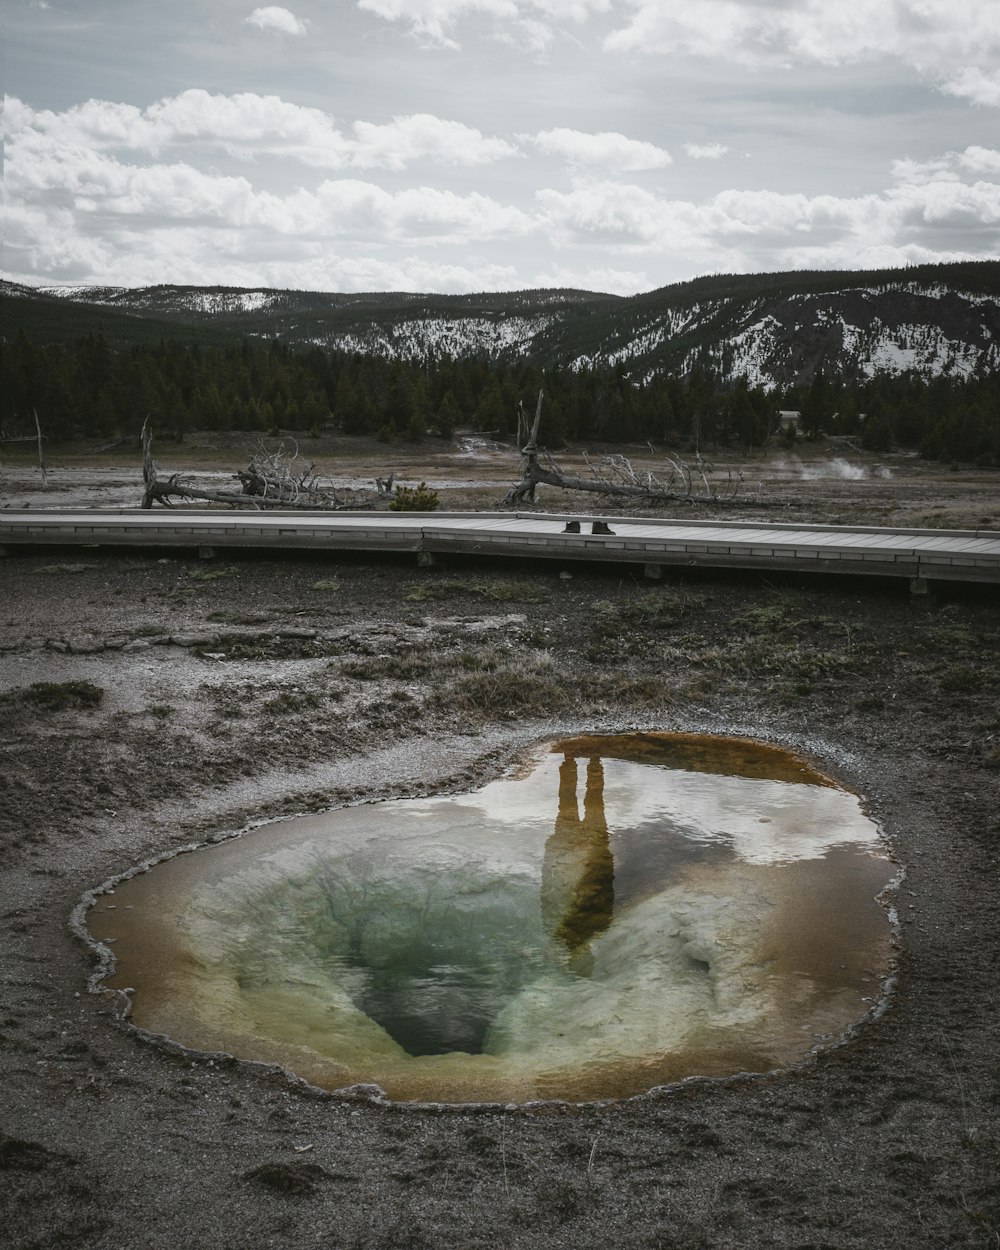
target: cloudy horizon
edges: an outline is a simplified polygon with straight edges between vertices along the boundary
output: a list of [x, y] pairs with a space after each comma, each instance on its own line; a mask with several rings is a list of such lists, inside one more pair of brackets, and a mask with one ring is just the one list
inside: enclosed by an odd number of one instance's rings
[[473, 292], [568, 286], [627, 295], [710, 273], [899, 267], [924, 262], [995, 258], [1000, 252], [1000, 7], [991, 0], [843, 0], [836, 8], [813, 0], [326, 0], [259, 6], [237, 0], [129, 0], [12, 0], [7, 13], [2, 277], [30, 284], [150, 285], [160, 283], [327, 290]]

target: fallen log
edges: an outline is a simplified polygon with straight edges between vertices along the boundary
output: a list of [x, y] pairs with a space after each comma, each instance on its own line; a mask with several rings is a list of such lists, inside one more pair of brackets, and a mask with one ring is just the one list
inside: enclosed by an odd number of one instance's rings
[[141, 436], [144, 490], [141, 507], [149, 510], [155, 502], [170, 508], [174, 499], [221, 504], [235, 508], [323, 511], [366, 509], [371, 506], [370, 497], [348, 500], [340, 498], [332, 486], [324, 485], [314, 472], [314, 464], [302, 469], [293, 466], [299, 452], [289, 456], [283, 446], [271, 454], [262, 449], [252, 456], [247, 470], [232, 475], [242, 483], [240, 492], [206, 489], [188, 485], [181, 473], [162, 477], [152, 456], [152, 436], [148, 418], [144, 421]]
[[[641, 500], [645, 502], [684, 502], [711, 506], [731, 503], [737, 497], [743, 481], [742, 473], [730, 470], [726, 482], [713, 485], [708, 478], [714, 468], [699, 456], [694, 467], [671, 455], [664, 456], [666, 481], [651, 472], [639, 472], [626, 457], [619, 455], [605, 457], [595, 464], [584, 456], [592, 474], [590, 478], [564, 472], [548, 453], [544, 453], [546, 464], [541, 464], [538, 442], [543, 396], [540, 390], [533, 424], [529, 427], [523, 404], [519, 406], [517, 440], [522, 459], [521, 480], [511, 487], [502, 501], [505, 506], [527, 501], [534, 502], [536, 487], [542, 484], [568, 490], [581, 491], [624, 500]], [[702, 484], [702, 492], [696, 492], [694, 485], [696, 476]]]

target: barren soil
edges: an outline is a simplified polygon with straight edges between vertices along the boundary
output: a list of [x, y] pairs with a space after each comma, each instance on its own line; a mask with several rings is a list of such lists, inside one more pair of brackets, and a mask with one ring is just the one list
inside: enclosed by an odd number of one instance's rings
[[[919, 1248], [1000, 1246], [1000, 977], [1000, 599], [986, 591], [949, 592], [927, 609], [911, 605], [905, 588], [872, 583], [703, 576], [645, 586], [626, 570], [465, 564], [420, 574], [408, 561], [242, 559], [216, 562], [74, 552], [17, 555], [0, 564], [0, 818], [2, 822], [2, 1109], [0, 1218], [5, 1246], [219, 1250], [444, 1247], [593, 1248]], [[864, 796], [901, 867], [897, 976], [880, 1013], [806, 1066], [762, 1077], [690, 1082], [616, 1105], [420, 1109], [322, 1094], [275, 1071], [150, 1043], [116, 1019], [107, 995], [87, 990], [95, 958], [69, 921], [82, 894], [150, 859], [263, 819], [383, 797], [469, 789], [509, 768], [528, 745], [564, 732], [664, 728], [750, 735], [792, 746]], [[971, 511], [995, 517], [996, 494], [973, 501]]]
[[[870, 454], [849, 439], [831, 437], [742, 456], [724, 452], [706, 462], [706, 484], [725, 495], [738, 479], [738, 498], [724, 513], [681, 502], [642, 510], [650, 515], [715, 516], [761, 520], [1000, 530], [1000, 498], [996, 471], [924, 461], [910, 453]], [[158, 441], [152, 449], [163, 476], [179, 473], [195, 490], [235, 490], [235, 474], [262, 445], [270, 453], [279, 447], [354, 502], [374, 499], [374, 478], [393, 475], [398, 483], [413, 486], [423, 481], [438, 492], [442, 510], [496, 509], [521, 470], [516, 450], [475, 434], [459, 435], [455, 440], [384, 444], [373, 439], [335, 435], [257, 439], [247, 433], [210, 431], [193, 434], [182, 444]], [[13, 444], [0, 448], [0, 508], [133, 507], [142, 502], [141, 452], [126, 445], [99, 454], [85, 444], [65, 444], [47, 450], [45, 488], [32, 444]], [[589, 476], [605, 455], [625, 455], [637, 470], [666, 481], [670, 469], [663, 455], [641, 445], [558, 449], [554, 457], [567, 474]], [[616, 511], [612, 501], [541, 486], [537, 506], [546, 510]], [[694, 493], [703, 491], [703, 483], [695, 476]]]

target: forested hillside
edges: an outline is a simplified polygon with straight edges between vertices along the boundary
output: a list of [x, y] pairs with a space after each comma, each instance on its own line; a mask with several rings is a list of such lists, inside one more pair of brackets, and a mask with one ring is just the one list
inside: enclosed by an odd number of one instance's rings
[[334, 293], [284, 290], [159, 286], [143, 288], [81, 287], [30, 288], [0, 283], [0, 308], [8, 325], [23, 327], [33, 342], [63, 341], [84, 333], [103, 333], [116, 347], [167, 337], [218, 343], [247, 337], [408, 362], [475, 359], [496, 364], [620, 368], [632, 382], [688, 372], [700, 362], [725, 380], [776, 389], [808, 385], [819, 371], [857, 383], [884, 374], [978, 378], [1000, 369], [1000, 261], [916, 266], [902, 270], [814, 272], [709, 276], [628, 298], [564, 289], [454, 296], [404, 293]]
[[833, 433], [853, 436], [873, 451], [908, 448], [938, 459], [1000, 464], [1000, 262], [974, 262], [861, 273], [796, 273], [710, 276], [626, 299], [567, 289], [463, 296], [335, 293], [162, 286], [146, 288], [31, 288], [1, 282], [0, 417], [4, 438], [31, 433], [36, 411], [47, 439], [132, 437], [150, 414], [162, 439], [198, 428], [307, 433], [325, 428], [388, 440], [448, 437], [460, 426], [508, 439], [515, 431], [518, 404], [546, 391], [543, 437], [547, 444], [652, 442], [679, 450], [758, 447], [777, 435], [778, 410], [801, 410], [801, 434]]
[[246, 339], [223, 346], [171, 339], [115, 347], [101, 332], [52, 343], [37, 343], [21, 330], [0, 344], [0, 422], [6, 437], [33, 432], [36, 411], [47, 439], [134, 437], [149, 414], [160, 436], [181, 438], [192, 429], [317, 432], [322, 428], [392, 440], [450, 436], [457, 427], [473, 428], [504, 439], [513, 436], [519, 402], [532, 406], [539, 388], [546, 393], [543, 441], [553, 449], [566, 441], [598, 443], [646, 442], [681, 450], [750, 449], [776, 437], [779, 409], [801, 409], [803, 437], [821, 432], [852, 435], [872, 451], [911, 448], [933, 458], [1000, 465], [1000, 372], [967, 379], [882, 374], [866, 380], [816, 373], [808, 386], [775, 390], [728, 380], [706, 363], [694, 363], [687, 373], [630, 380], [623, 366], [558, 365], [543, 369], [538, 363], [439, 358], [417, 363]]

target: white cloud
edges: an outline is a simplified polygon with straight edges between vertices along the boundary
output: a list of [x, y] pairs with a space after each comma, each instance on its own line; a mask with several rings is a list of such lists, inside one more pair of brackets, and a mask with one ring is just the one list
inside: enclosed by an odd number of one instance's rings
[[989, 73], [976, 66], [964, 68], [947, 79], [942, 85], [942, 90], [951, 95], [966, 98], [978, 105], [1000, 107], [1000, 69]]
[[457, 122], [444, 120], [428, 114], [417, 114], [406, 117], [397, 117], [389, 124], [380, 125], [359, 121], [354, 126], [356, 138], [351, 155], [351, 163], [360, 168], [379, 167], [398, 170], [417, 160], [427, 159], [456, 165], [473, 166], [518, 155], [517, 148], [502, 139], [485, 137], [479, 130]]
[[[428, 47], [459, 49], [461, 35], [491, 36], [537, 55], [553, 56], [553, 46], [578, 44], [585, 55], [598, 46], [608, 53], [679, 60], [691, 57], [703, 61], [711, 75], [728, 63], [754, 71], [844, 67], [890, 61], [906, 67], [910, 74], [969, 104], [1000, 108], [1000, 1], [980, 0], [827, 0], [354, 0], [358, 8], [406, 30]], [[719, 159], [725, 152], [719, 144], [694, 144], [685, 148], [692, 159]], [[604, 168], [626, 172], [654, 166], [607, 163]], [[591, 49], [582, 44], [581, 27], [590, 22]]]
[[959, 182], [964, 172], [992, 175], [1000, 175], [1000, 151], [976, 145], [971, 145], [962, 152], [951, 151], [940, 157], [926, 161], [898, 160], [892, 163], [893, 177], [904, 183], [947, 182]]
[[[557, 244], [582, 243], [591, 240], [621, 247], [647, 246], [663, 235], [677, 206], [661, 200], [654, 194], [638, 186], [611, 182], [597, 182], [578, 186], [567, 193], [545, 188], [537, 193], [547, 227]], [[695, 205], [686, 205], [687, 209], [694, 211]]]
[[406, 25], [420, 40], [433, 45], [457, 48], [456, 30], [463, 21], [476, 17], [489, 19], [494, 34], [539, 50], [549, 47], [560, 27], [578, 26], [596, 14], [614, 14], [617, 27], [604, 37], [603, 47], [615, 52], [698, 57], [756, 68], [818, 65], [837, 66], [889, 58], [897, 60], [936, 80], [948, 92], [980, 104], [1000, 105], [1000, 71], [980, 68], [1000, 53], [1000, 6], [993, 0], [837, 0], [708, 0], [584, 0], [357, 0], [358, 7], [389, 21]]
[[73, 240], [55, 246], [25, 268], [5, 271], [9, 279], [35, 285], [41, 281], [126, 286], [172, 283], [183, 285], [220, 285], [351, 292], [386, 291], [473, 293], [485, 290], [516, 290], [524, 287], [513, 267], [494, 264], [465, 265], [449, 263], [411, 254], [390, 260], [371, 254], [345, 255], [327, 246], [310, 249], [307, 255], [270, 260], [253, 258], [221, 246], [218, 234], [212, 231], [189, 230], [156, 236], [147, 247], [129, 255], [87, 240]]
[[454, 48], [459, 46], [450, 34], [459, 20], [476, 13], [504, 20], [516, 20], [519, 16], [519, 5], [516, 0], [358, 0], [358, 7], [389, 21], [406, 22], [417, 37], [429, 43]]
[[789, 248], [782, 255], [782, 264], [789, 269], [891, 269], [923, 264], [942, 263], [984, 259], [983, 253], [969, 250], [925, 247], [917, 244], [894, 245], [886, 243], [860, 247], [853, 239], [819, 247]]
[[576, 23], [583, 23], [593, 14], [611, 12], [614, 6], [611, 0], [533, 0], [532, 6], [552, 19], [558, 21], [572, 21]]
[[797, 0], [793, 5], [784, 0], [627, 0], [632, 13], [627, 23], [606, 38], [606, 47], [620, 51], [713, 57], [752, 66], [799, 64], [837, 65], [886, 57], [895, 58], [925, 70], [938, 71], [958, 69], [1000, 47], [1000, 10], [994, 0], [903, 0], [876, 4], [868, 0]]
[[896, 187], [887, 193], [886, 200], [895, 212], [898, 225], [914, 229], [924, 225], [942, 226], [950, 225], [964, 232], [969, 226], [988, 226], [1000, 223], [1000, 183], [978, 181], [971, 184], [954, 181], [935, 181]]
[[291, 285], [311, 274], [310, 286], [319, 281], [323, 257], [339, 254], [343, 268], [329, 275], [327, 287], [358, 290], [363, 285], [401, 289], [423, 289], [464, 290], [515, 284], [508, 266], [486, 259], [479, 268], [459, 261], [412, 260], [356, 261], [358, 252], [444, 249], [457, 258], [459, 249], [523, 238], [537, 228], [532, 215], [486, 195], [420, 185], [393, 190], [355, 178], [327, 178], [316, 185], [267, 190], [247, 176], [222, 173], [188, 159], [161, 159], [164, 150], [182, 148], [187, 156], [208, 144], [247, 156], [266, 154], [293, 156], [310, 168], [332, 170], [372, 166], [398, 170], [419, 159], [471, 166], [518, 153], [512, 145], [463, 125], [424, 114], [383, 125], [355, 124], [353, 137], [345, 136], [325, 113], [259, 95], [216, 96], [194, 89], [144, 109], [94, 100], [62, 112], [37, 111], [11, 98], [3, 115], [7, 141], [4, 189], [8, 262], [22, 277], [33, 271], [57, 280], [107, 282], [252, 280]]
[[635, 140], [614, 132], [586, 133], [571, 129], [558, 128], [537, 133], [533, 140], [543, 153], [561, 158], [574, 165], [599, 166], [610, 171], [631, 172], [662, 168], [672, 163], [672, 159], [666, 150], [646, 141]]
[[349, 162], [349, 144], [330, 116], [318, 109], [299, 106], [272, 95], [241, 93], [229, 96], [209, 93], [200, 89], [192, 89], [151, 106], [144, 112], [156, 135], [152, 150], [195, 142], [219, 146], [237, 156], [271, 155], [293, 159], [316, 168], [341, 168]]
[[315, 191], [299, 188], [285, 196], [255, 190], [248, 179], [201, 171], [188, 163], [130, 165], [100, 151], [39, 145], [32, 148], [15, 147], [8, 158], [5, 187], [13, 203], [36, 204], [73, 202], [79, 224], [88, 218], [122, 216], [148, 219], [152, 228], [162, 220], [216, 222], [226, 227], [256, 229], [315, 237], [349, 237], [434, 240], [451, 243], [523, 234], [533, 229], [530, 216], [477, 193], [465, 195], [423, 186], [390, 193], [372, 183], [349, 179], [322, 182]]
[[545, 22], [534, 19], [526, 18], [513, 23], [509, 28], [501, 26], [496, 29], [495, 35], [498, 40], [539, 56], [547, 52], [554, 40], [554, 32], [551, 26]]
[[216, 96], [201, 89], [191, 89], [141, 110], [133, 106], [92, 99], [59, 113], [32, 110], [14, 97], [4, 112], [4, 128], [9, 138], [25, 144], [144, 151], [155, 155], [167, 148], [198, 144], [218, 147], [244, 160], [263, 155], [295, 160], [316, 169], [377, 168], [399, 170], [420, 159], [471, 167], [518, 154], [517, 148], [503, 139], [485, 136], [477, 129], [427, 114], [396, 118], [388, 125], [354, 122], [354, 138], [347, 138], [331, 117], [321, 110], [297, 105], [273, 95], [246, 93]]
[[255, 9], [245, 20], [248, 24], [256, 26], [262, 30], [268, 30], [290, 35], [303, 36], [307, 33], [307, 25], [286, 8], [279, 6], [263, 6]]
[[471, 268], [467, 266], [433, 262], [424, 257], [410, 255], [392, 263], [369, 257], [314, 260], [301, 265], [295, 272], [302, 286], [322, 290], [366, 291], [377, 290], [421, 292], [474, 293], [486, 290], [516, 290], [521, 286], [515, 268], [506, 265], [484, 264]]
[[295, 159], [316, 167], [338, 168], [348, 163], [350, 145], [326, 113], [286, 102], [277, 96], [242, 93], [230, 96], [213, 95], [201, 89], [191, 89], [142, 109], [133, 106], [93, 99], [60, 112], [34, 111], [15, 99], [4, 112], [7, 135], [18, 143], [47, 144], [54, 148], [86, 147], [95, 150], [132, 150], [155, 154], [168, 147], [198, 143], [219, 147], [237, 155], [271, 154]]
[[[756, 190], [737, 185], [710, 196], [660, 191], [642, 172], [661, 169], [671, 160], [664, 148], [617, 133], [551, 129], [507, 139], [425, 113], [351, 125], [270, 94], [217, 95], [191, 89], [144, 108], [94, 99], [61, 111], [35, 110], [14, 97], [6, 102], [5, 240], [10, 274], [84, 282], [226, 281], [350, 289], [379, 288], [423, 289], [513, 289], [541, 282], [629, 293], [700, 272], [862, 265], [881, 257], [940, 259], [995, 256], [1000, 248], [1000, 149], [980, 143], [935, 155], [918, 143], [915, 159], [898, 160], [881, 187], [854, 196], [795, 193], [796, 177], [770, 182], [763, 165], [755, 170]], [[469, 179], [451, 180], [450, 165], [471, 169], [524, 154], [501, 192], [471, 191]], [[244, 157], [290, 157], [300, 163], [294, 181], [273, 161], [214, 169], [219, 149]], [[687, 144], [689, 157], [710, 149], [724, 146]], [[419, 163], [420, 177], [399, 176]], [[680, 185], [683, 165], [669, 183]]]
[[290, 229], [295, 232], [306, 231], [318, 235], [346, 235], [356, 238], [377, 238], [395, 241], [417, 240], [455, 244], [476, 240], [519, 237], [531, 231], [535, 224], [527, 214], [477, 193], [462, 195], [429, 187], [418, 187], [390, 193], [369, 182], [344, 179], [322, 183], [315, 193], [300, 190], [282, 202], [282, 208], [267, 218], [276, 224], [284, 220], [283, 213], [290, 209]]
[[[461, 249], [522, 237], [536, 227], [529, 215], [480, 194], [463, 195], [431, 187], [414, 187], [394, 192], [356, 179], [326, 180], [313, 190], [300, 187], [283, 196], [255, 188], [248, 179], [199, 170], [184, 162], [131, 166], [104, 152], [76, 148], [13, 153], [5, 182], [4, 223], [7, 273], [16, 279], [133, 284], [164, 282], [257, 284], [351, 290], [369, 289], [448, 290], [514, 289], [518, 285], [513, 268], [489, 259], [471, 262]], [[405, 249], [417, 246], [421, 255], [405, 255]]]
[[607, 12], [612, 8], [612, 0], [357, 0], [358, 7], [389, 21], [406, 23], [417, 38], [429, 44], [455, 49], [459, 46], [452, 33], [463, 19], [477, 16], [493, 19], [495, 32], [499, 37], [509, 39], [514, 31], [514, 41], [536, 50], [543, 50], [553, 39], [553, 23], [581, 23], [593, 14]]
[[630, 295], [651, 289], [655, 284], [644, 271], [622, 270], [602, 266], [578, 269], [556, 266], [536, 272], [529, 285], [537, 289], [572, 289], [604, 292], [621, 295]]
[[729, 148], [721, 143], [698, 144], [692, 143], [685, 143], [684, 148], [687, 155], [693, 159], [699, 159], [718, 160], [729, 152]]
[[634, 5], [635, 11], [629, 22], [606, 38], [605, 47], [616, 51], [709, 57], [742, 62], [775, 61], [778, 41], [777, 23], [765, 6], [759, 9], [731, 0], [684, 0], [668, 5], [647, 0]]
[[1000, 175], [1000, 151], [973, 145], [968, 147], [960, 155], [958, 159], [961, 166], [972, 171]]
[[129, 148], [150, 150], [157, 144], [156, 134], [142, 110], [130, 105], [96, 100], [91, 100], [58, 113], [47, 110], [34, 110], [17, 98], [8, 96], [4, 101], [3, 130], [6, 140], [29, 142], [44, 137], [53, 143], [101, 148]]
[[894, 161], [891, 168], [892, 175], [895, 179], [905, 182], [919, 182], [940, 179], [952, 180], [958, 177], [951, 160], [947, 156], [926, 161], [914, 161], [910, 159], [902, 159]]
[[[579, 249], [594, 247], [628, 256], [684, 255], [713, 268], [755, 269], [829, 265], [831, 256], [841, 257], [837, 264], [863, 264], [873, 253], [905, 249], [932, 258], [939, 253], [994, 256], [1000, 243], [1000, 182], [984, 180], [964, 182], [958, 172], [965, 167], [984, 174], [1000, 167], [1000, 154], [988, 149], [971, 148], [933, 163], [953, 176], [929, 178], [921, 167], [896, 167], [897, 182], [881, 193], [854, 197], [814, 196], [767, 191], [725, 190], [702, 202], [666, 199], [638, 186], [612, 182], [580, 184], [568, 192], [546, 189], [537, 193], [545, 228], [557, 247]], [[950, 238], [967, 240], [965, 247], [947, 243]]]

